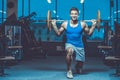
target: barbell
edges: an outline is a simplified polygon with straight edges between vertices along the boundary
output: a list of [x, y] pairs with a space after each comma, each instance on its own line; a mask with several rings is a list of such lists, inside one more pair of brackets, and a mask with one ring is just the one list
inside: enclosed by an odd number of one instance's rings
[[[49, 9], [47, 15], [47, 21], [46, 19], [48, 29], [49, 29], [50, 32], [51, 30], [51, 23], [52, 19], [51, 18], [51, 11]], [[97, 20], [96, 18], [97, 24], [97, 28], [99, 32], [100, 30], [100, 25], [101, 21], [100, 14], [100, 10], [98, 10], [97, 15]], [[91, 22], [93, 20], [82, 20], [85, 22]], [[66, 20], [57, 20], [55, 21], [60, 22], [64, 21]], [[43, 21], [43, 20], [42, 19], [42, 21]]]

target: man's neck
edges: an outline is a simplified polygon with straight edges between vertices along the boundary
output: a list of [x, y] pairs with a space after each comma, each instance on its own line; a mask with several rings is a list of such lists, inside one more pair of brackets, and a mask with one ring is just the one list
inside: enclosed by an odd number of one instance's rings
[[78, 20], [71, 20], [71, 22], [70, 20], [71, 24], [75, 25], [78, 24]]
[[72, 27], [76, 27], [78, 24], [78, 20], [73, 20], [75, 21], [71, 20], [70, 23], [70, 24]]

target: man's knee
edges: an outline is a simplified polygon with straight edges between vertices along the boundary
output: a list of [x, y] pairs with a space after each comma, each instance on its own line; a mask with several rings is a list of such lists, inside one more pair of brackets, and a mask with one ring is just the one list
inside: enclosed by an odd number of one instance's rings
[[73, 48], [68, 48], [67, 51], [67, 55], [72, 55], [73, 53]]

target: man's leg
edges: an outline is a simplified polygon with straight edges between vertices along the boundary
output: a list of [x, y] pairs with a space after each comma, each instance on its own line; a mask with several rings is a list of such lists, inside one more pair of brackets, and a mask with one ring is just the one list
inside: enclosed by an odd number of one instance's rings
[[80, 61], [77, 61], [75, 68], [76, 68], [76, 72], [79, 74], [83, 73], [82, 72], [83, 64], [85, 62]]
[[69, 78], [73, 78], [72, 72], [71, 65], [73, 59], [72, 54], [73, 56], [73, 49], [72, 48], [68, 48], [67, 51], [66, 59], [67, 67], [67, 77]]
[[73, 53], [73, 49], [72, 48], [68, 48], [67, 51], [66, 59], [67, 65], [67, 69], [68, 71], [71, 70], [71, 63], [73, 59], [72, 55]]
[[83, 67], [83, 63], [85, 63], [81, 61], [77, 61], [76, 65], [80, 67], [81, 69]]
[[82, 73], [82, 70], [85, 59], [85, 55], [84, 48], [76, 48], [75, 50], [76, 58], [76, 62], [77, 62], [75, 66], [76, 70], [77, 73], [80, 74]]

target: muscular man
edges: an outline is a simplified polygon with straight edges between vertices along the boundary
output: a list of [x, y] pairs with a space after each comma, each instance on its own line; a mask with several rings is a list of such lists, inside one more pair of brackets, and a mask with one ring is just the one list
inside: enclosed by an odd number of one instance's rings
[[58, 29], [56, 24], [56, 20], [52, 20], [52, 26], [57, 35], [60, 35], [64, 32], [62, 31], [66, 31], [66, 40], [67, 38], [65, 45], [65, 49], [67, 54], [66, 54], [67, 70], [67, 78], [73, 78], [72, 70], [71, 68], [71, 64], [73, 57], [73, 52], [76, 56], [75, 55], [76, 62], [76, 67], [75, 65], [76, 71], [77, 73], [81, 73], [81, 72], [83, 65], [84, 61], [85, 63], [85, 56], [84, 47], [82, 39], [82, 32], [86, 32], [89, 35], [91, 35], [93, 32], [95, 28], [96, 24], [96, 20], [91, 20], [92, 24], [91, 28], [88, 28], [87, 24], [83, 21], [79, 21], [78, 18], [79, 12], [77, 8], [73, 7], [70, 10], [70, 15], [71, 19], [67, 21], [64, 21], [59, 29]]

